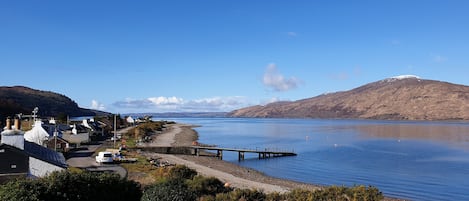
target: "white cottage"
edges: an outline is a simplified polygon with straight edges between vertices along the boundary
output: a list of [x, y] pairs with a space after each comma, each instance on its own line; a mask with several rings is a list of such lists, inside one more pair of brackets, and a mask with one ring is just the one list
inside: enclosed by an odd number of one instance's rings
[[7, 122], [7, 126], [1, 134], [0, 155], [0, 177], [9, 177], [23, 175], [34, 177], [42, 177], [54, 171], [60, 171], [66, 169], [67, 165], [64, 156], [60, 153], [54, 151], [32, 142], [25, 141], [23, 132], [19, 130], [17, 126], [11, 128], [11, 124]]
[[132, 116], [128, 116], [126, 119], [127, 123], [134, 124], [135, 124], [135, 120], [136, 119], [132, 118]]
[[42, 127], [42, 123], [39, 119], [39, 121], [36, 121], [31, 130], [27, 131], [24, 135], [24, 139], [30, 142], [36, 143], [37, 144], [43, 146], [45, 142], [49, 139], [49, 133]]

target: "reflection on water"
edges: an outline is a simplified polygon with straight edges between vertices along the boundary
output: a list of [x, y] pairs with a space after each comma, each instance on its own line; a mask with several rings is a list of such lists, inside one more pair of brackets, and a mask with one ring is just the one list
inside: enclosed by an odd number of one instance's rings
[[[385, 195], [414, 200], [469, 200], [469, 124], [461, 122], [420, 122], [336, 120], [288, 119], [199, 119], [177, 119], [175, 121], [202, 125], [196, 129], [199, 133], [201, 142], [227, 147], [293, 149], [299, 156], [258, 160], [256, 155], [246, 156], [247, 160], [240, 162], [240, 165], [256, 169], [274, 177], [285, 178], [303, 182], [327, 185], [344, 185], [351, 186], [355, 184], [372, 185], [378, 187]], [[227, 153], [223, 155], [225, 159], [237, 164], [237, 153]]]
[[468, 145], [469, 143], [469, 125], [462, 123], [445, 124], [439, 123], [432, 124], [426, 123], [411, 123], [391, 124], [363, 124], [351, 126], [355, 129], [361, 133], [366, 134], [366, 137], [386, 138], [399, 139], [411, 139], [430, 140], [440, 142], [445, 142], [457, 147], [469, 149]]

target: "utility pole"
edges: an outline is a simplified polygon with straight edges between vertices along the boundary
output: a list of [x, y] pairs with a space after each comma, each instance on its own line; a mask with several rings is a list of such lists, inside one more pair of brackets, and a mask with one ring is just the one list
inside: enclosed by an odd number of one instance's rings
[[114, 115], [114, 148], [116, 148], [116, 144], [117, 130], [116, 132], [117, 128], [116, 130], [117, 123], [116, 125], [117, 120], [116, 122], [117, 115], [115, 113]]
[[32, 112], [33, 122], [32, 121], [30, 127], [31, 125], [31, 127], [35, 124], [38, 111], [39, 111], [39, 108], [37, 107], [36, 106]]
[[57, 151], [57, 136], [58, 138], [57, 124], [55, 124], [55, 130], [53, 134], [54, 134], [55, 145], [54, 146], [54, 150]]

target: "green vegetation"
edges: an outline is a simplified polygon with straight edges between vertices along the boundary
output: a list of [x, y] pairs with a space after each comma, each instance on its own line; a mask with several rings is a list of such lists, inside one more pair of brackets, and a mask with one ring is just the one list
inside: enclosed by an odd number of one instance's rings
[[333, 186], [322, 189], [315, 191], [311, 191], [300, 189], [296, 189], [289, 193], [278, 197], [281, 199], [274, 199], [277, 200], [334, 200], [338, 201], [361, 200], [365, 201], [380, 200], [384, 198], [382, 194], [378, 189], [374, 187], [356, 186], [349, 188], [342, 186], [341, 187], [337, 186]]
[[211, 201], [285, 201], [289, 200], [312, 201], [366, 201], [383, 200], [383, 195], [376, 187], [355, 186], [350, 188], [334, 186], [325, 188], [320, 190], [312, 190], [296, 189], [290, 192], [282, 194], [278, 193], [273, 193], [267, 194], [261, 191], [252, 189], [234, 189], [224, 186], [223, 182], [213, 177], [209, 177], [197, 176], [195, 171], [185, 166], [175, 166], [170, 168], [155, 168], [153, 172], [154, 176], [159, 178], [157, 181], [145, 187], [141, 187], [139, 183], [125, 179], [121, 179], [117, 174], [83, 172], [79, 170], [56, 172], [44, 178], [35, 180], [23, 178], [12, 181], [0, 186], [0, 200], [19, 201], [40, 201], [85, 200], [116, 201], [120, 200], [133, 201], [184, 201], [188, 200]]
[[233, 189], [225, 187], [223, 182], [222, 182], [218, 179], [214, 177], [195, 176], [192, 180], [189, 180], [186, 182], [190, 189], [192, 189], [194, 192], [198, 197], [207, 196], [216, 196], [217, 194], [230, 192]]
[[142, 193], [140, 189], [140, 185], [136, 182], [125, 179], [121, 179], [118, 175], [106, 173], [74, 172], [63, 171], [53, 173], [46, 177], [35, 180], [25, 178], [12, 181], [0, 186], [0, 200], [19, 201], [53, 201], [78, 200], [85, 201], [89, 200], [112, 201], [121, 200], [136, 201], [140, 200]]
[[196, 200], [196, 195], [188, 186], [184, 181], [180, 179], [166, 181], [159, 183], [155, 184], [145, 189], [141, 200], [144, 201], [185, 201]]
[[197, 174], [198, 173], [194, 170], [183, 165], [177, 165], [169, 170], [169, 179], [174, 180], [184, 179], [187, 180], [192, 180]]
[[150, 121], [138, 125], [134, 128], [130, 129], [123, 137], [123, 138], [126, 142], [126, 147], [131, 148], [135, 147], [138, 142], [141, 141], [149, 141], [150, 137], [150, 136], [155, 134], [155, 132], [162, 131], [164, 127], [164, 125], [168, 122], [162, 121], [158, 121], [152, 122], [154, 121]]

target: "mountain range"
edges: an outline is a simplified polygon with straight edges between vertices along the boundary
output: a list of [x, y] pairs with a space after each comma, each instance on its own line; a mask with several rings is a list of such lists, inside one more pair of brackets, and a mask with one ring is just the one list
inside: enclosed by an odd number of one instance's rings
[[[469, 86], [461, 85], [439, 81], [422, 79], [416, 76], [398, 76], [367, 84], [348, 91], [330, 93], [295, 101], [288, 101], [276, 102], [265, 105], [260, 105], [243, 108], [227, 113], [153, 113], [149, 115], [163, 117], [184, 117], [188, 116], [195, 117], [235, 117], [280, 118], [324, 118], [357, 119], [406, 120], [469, 120]], [[92, 116], [109, 114], [105, 112], [81, 108], [72, 100], [66, 96], [54, 92], [37, 90], [22, 86], [0, 87], [0, 120], [19, 113], [30, 114], [34, 108], [39, 107], [39, 116], [57, 116], [61, 115], [76, 116]]]
[[364, 85], [351, 90], [320, 95], [315, 97], [296, 101], [275, 102], [264, 106], [260, 105], [239, 109], [226, 114], [230, 117], [253, 117], [276, 118], [346, 118], [392, 120], [469, 120], [469, 86], [455, 84], [439, 81], [422, 79], [416, 76], [397, 76]]

